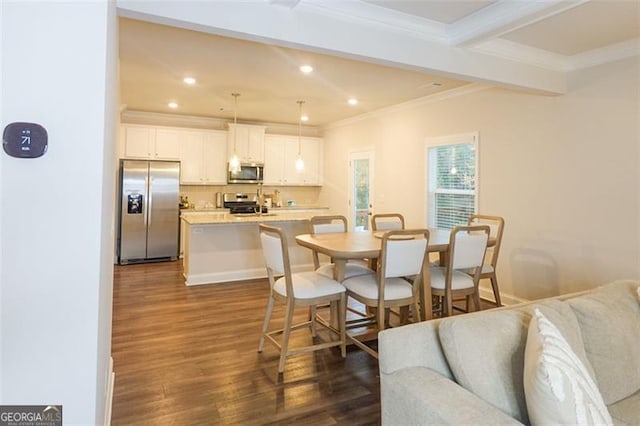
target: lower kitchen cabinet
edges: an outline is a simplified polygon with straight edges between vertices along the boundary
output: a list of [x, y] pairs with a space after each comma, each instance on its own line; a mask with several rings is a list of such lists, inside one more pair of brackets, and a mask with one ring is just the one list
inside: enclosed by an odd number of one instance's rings
[[[322, 145], [323, 141], [321, 138], [305, 137], [301, 138], [299, 147], [298, 137], [281, 135], [265, 135], [265, 160], [264, 185], [297, 186], [322, 186]], [[302, 172], [296, 171], [295, 164], [298, 157], [299, 148], [305, 166]]]
[[194, 130], [182, 131], [180, 146], [181, 174], [181, 184], [187, 184], [204, 185], [202, 184], [215, 185], [226, 184], [226, 175], [227, 135], [225, 131], [220, 131], [210, 130], [204, 131]]

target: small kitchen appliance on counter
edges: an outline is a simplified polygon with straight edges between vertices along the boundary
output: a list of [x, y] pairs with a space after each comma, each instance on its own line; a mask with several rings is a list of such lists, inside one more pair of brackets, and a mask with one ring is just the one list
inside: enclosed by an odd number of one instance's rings
[[[258, 198], [256, 194], [250, 195], [246, 193], [223, 193], [223, 208], [229, 208], [231, 214], [255, 214], [259, 212], [258, 207]], [[262, 213], [267, 213], [268, 211], [266, 207], [262, 206]]]

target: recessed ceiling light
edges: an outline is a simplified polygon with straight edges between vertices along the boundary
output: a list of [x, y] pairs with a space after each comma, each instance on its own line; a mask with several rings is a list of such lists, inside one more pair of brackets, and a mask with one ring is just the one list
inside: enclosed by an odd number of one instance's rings
[[352, 106], [354, 106], [358, 104], [358, 100], [357, 99], [352, 97], [348, 99], [348, 104]]
[[178, 108], [178, 104], [175, 102], [169, 102], [168, 105], [169, 108], [174, 109]]
[[192, 77], [186, 77], [183, 79], [184, 83], [185, 83], [189, 85], [194, 85], [196, 83], [196, 79]]
[[305, 114], [300, 117], [301, 121], [307, 122], [309, 119], [308, 115]]
[[304, 74], [308, 74], [312, 72], [313, 71], [313, 67], [309, 65], [303, 65], [299, 67], [300, 71], [304, 73]]

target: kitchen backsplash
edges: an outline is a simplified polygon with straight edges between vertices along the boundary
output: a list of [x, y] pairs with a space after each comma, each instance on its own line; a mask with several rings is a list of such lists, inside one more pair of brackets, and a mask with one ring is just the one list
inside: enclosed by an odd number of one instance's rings
[[[254, 194], [257, 190], [257, 185], [251, 185], [244, 184], [240, 185], [208, 186], [180, 185], [180, 195], [188, 197], [189, 203], [197, 208], [210, 208], [215, 207], [217, 192], [228, 192], [247, 193]], [[289, 200], [293, 200], [296, 206], [317, 206], [321, 187], [286, 187], [272, 186], [264, 185], [263, 190], [265, 195], [273, 194], [276, 190], [280, 191], [280, 199], [284, 207]]]

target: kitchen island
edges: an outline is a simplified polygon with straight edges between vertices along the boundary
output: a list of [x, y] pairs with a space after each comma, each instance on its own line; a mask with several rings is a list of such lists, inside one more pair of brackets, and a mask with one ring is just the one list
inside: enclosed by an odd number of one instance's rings
[[292, 271], [311, 270], [313, 266], [311, 251], [296, 244], [295, 235], [309, 233], [309, 218], [315, 215], [327, 214], [327, 209], [296, 209], [258, 215], [235, 215], [224, 212], [183, 212], [181, 218], [183, 222], [184, 252], [183, 256], [184, 272], [186, 285], [209, 284], [267, 277], [259, 236], [259, 224], [264, 223], [282, 228], [287, 236]]

